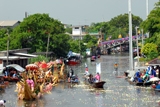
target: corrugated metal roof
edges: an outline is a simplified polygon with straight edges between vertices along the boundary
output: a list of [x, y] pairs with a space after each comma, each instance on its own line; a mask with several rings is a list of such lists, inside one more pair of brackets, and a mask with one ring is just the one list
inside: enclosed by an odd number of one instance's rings
[[37, 57], [37, 55], [30, 54], [22, 53], [14, 53], [12, 54], [18, 55], [30, 57]]
[[17, 23], [19, 23], [21, 22], [16, 20], [14, 21], [0, 21], [0, 26], [13, 26]]

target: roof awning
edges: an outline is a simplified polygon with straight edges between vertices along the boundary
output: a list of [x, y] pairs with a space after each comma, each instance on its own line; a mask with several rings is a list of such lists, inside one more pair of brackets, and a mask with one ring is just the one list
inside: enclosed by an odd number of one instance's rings
[[[16, 60], [21, 58], [18, 56], [10, 56], [9, 55], [8, 60]], [[7, 60], [7, 56], [1, 56], [0, 59], [5, 60]]]
[[6, 66], [7, 67], [12, 67], [16, 69], [16, 70], [20, 72], [24, 72], [26, 70], [24, 68], [19, 65], [15, 64], [11, 64]]
[[22, 53], [13, 53], [11, 54], [17, 55], [29, 57], [37, 57], [37, 55], [30, 54]]

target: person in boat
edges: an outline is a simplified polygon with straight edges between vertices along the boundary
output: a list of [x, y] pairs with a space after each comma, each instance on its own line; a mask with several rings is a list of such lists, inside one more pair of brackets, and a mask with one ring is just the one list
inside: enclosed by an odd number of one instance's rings
[[3, 69], [6, 70], [4, 72], [4, 76], [7, 76], [5, 77], [9, 76], [9, 73], [8, 68]]
[[97, 71], [97, 74], [95, 76], [95, 82], [100, 82], [100, 75]]
[[70, 82], [71, 81], [74, 74], [74, 72], [72, 68], [70, 68], [70, 72], [68, 74], [68, 82]]
[[17, 77], [16, 72], [15, 70], [14, 73], [12, 76], [14, 78], [16, 78]]
[[134, 82], [138, 82], [136, 81], [141, 82], [142, 82], [140, 71], [140, 69], [137, 69], [139, 70], [135, 73], [134, 78]]
[[91, 83], [95, 82], [95, 79], [92, 74], [89, 74], [88, 82]]
[[154, 67], [153, 65], [151, 68], [151, 79], [153, 77], [157, 77], [155, 68]]

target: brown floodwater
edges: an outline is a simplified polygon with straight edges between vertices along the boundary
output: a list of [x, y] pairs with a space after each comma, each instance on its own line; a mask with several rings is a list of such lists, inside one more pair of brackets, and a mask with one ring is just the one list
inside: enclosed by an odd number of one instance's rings
[[[0, 91], [0, 99], [4, 99], [7, 101], [6, 106], [7, 107], [159, 107], [160, 105], [160, 92], [156, 92], [150, 89], [150, 87], [139, 87], [131, 85], [123, 78], [116, 78], [113, 74], [113, 65], [116, 61], [119, 65], [118, 72], [119, 70], [119, 75], [123, 75], [123, 72], [127, 70], [129, 67], [129, 62], [128, 58], [129, 58], [128, 54], [123, 55], [119, 54], [117, 55], [105, 56], [101, 56], [101, 58], [96, 60], [95, 62], [90, 62], [90, 58], [85, 59], [82, 64], [77, 66], [72, 66], [73, 69], [80, 79], [80, 84], [78, 85], [73, 85], [68, 83], [62, 82], [53, 88], [50, 94], [44, 94], [44, 95], [41, 99], [33, 101], [28, 101], [18, 100], [17, 97], [17, 93], [15, 92], [14, 91], [16, 87], [14, 83], [10, 85], [4, 91]], [[104, 89], [94, 89], [84, 84], [83, 79], [83, 74], [85, 70], [85, 63], [87, 63], [89, 70], [89, 72], [95, 74], [96, 70], [96, 65], [97, 61], [101, 63], [101, 80], [107, 81], [106, 82], [104, 86]], [[66, 68], [69, 70], [70, 66]]]

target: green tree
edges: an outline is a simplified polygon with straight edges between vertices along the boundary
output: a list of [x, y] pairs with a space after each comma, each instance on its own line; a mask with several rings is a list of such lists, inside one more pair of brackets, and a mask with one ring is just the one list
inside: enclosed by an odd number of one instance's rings
[[[122, 14], [120, 15], [119, 15], [113, 18], [109, 21], [108, 22], [92, 23], [90, 27], [87, 29], [90, 31], [100, 31], [106, 35], [106, 36], [107, 37], [103, 39], [105, 40], [105, 39], [109, 37], [111, 37], [111, 39], [117, 39], [119, 34], [123, 35], [122, 36], [122, 37], [126, 37], [128, 34], [129, 29], [128, 26], [129, 26], [128, 22], [129, 22], [128, 18], [128, 14]], [[132, 15], [132, 23], [133, 35], [137, 34], [136, 33], [135, 28], [136, 26], [140, 26], [140, 25], [143, 20], [138, 16]]]
[[147, 45], [146, 43], [142, 49], [142, 53], [143, 53], [148, 57], [146, 58], [152, 59], [157, 57], [158, 55], [157, 45], [153, 43], [147, 43]]
[[[65, 30], [63, 24], [59, 21], [48, 16], [50, 15], [46, 14], [38, 14], [31, 15], [23, 20], [20, 24], [20, 25], [16, 27], [11, 35], [11, 43], [10, 47], [11, 49], [20, 48], [31, 48], [30, 52], [45, 52], [47, 49], [47, 44], [49, 34], [50, 36], [50, 41], [53, 41], [53, 36], [63, 33], [64, 33]], [[50, 51], [54, 49], [49, 48], [49, 52]]]
[[52, 36], [52, 41], [50, 41], [50, 43], [49, 47], [50, 45], [49, 49], [55, 53], [56, 53], [56, 57], [65, 57], [67, 54], [70, 48], [70, 44], [69, 41], [71, 38], [69, 35], [65, 34], [60, 34]]
[[144, 30], [144, 32], [149, 32], [150, 36], [150, 37], [154, 36], [155, 33], [160, 32], [160, 19], [159, 21], [160, 13], [159, 15], [160, 11], [160, 2], [157, 2], [155, 5], [155, 7], [150, 13], [148, 16], [148, 17], [141, 25], [141, 26]]
[[8, 49], [7, 48], [7, 39], [8, 41], [7, 29], [3, 29], [5, 28], [1, 29], [0, 30], [0, 51]]

